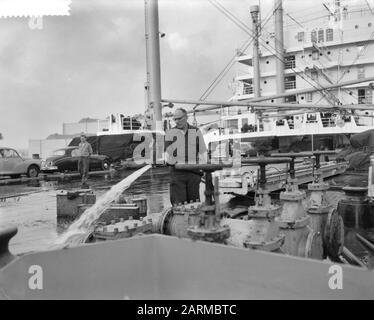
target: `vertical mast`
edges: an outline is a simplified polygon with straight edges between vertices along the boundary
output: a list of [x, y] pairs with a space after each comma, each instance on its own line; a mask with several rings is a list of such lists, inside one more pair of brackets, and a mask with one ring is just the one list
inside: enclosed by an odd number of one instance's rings
[[[276, 54], [278, 58], [276, 58], [276, 84], [277, 82], [276, 90], [277, 94], [281, 94], [285, 92], [284, 69], [284, 44], [283, 21], [283, 11], [282, 0], [274, 0], [275, 29], [275, 48]], [[284, 102], [284, 98], [281, 98], [276, 100], [280, 103]]]
[[147, 76], [149, 73], [149, 107], [153, 108], [153, 129], [162, 131], [162, 116], [161, 93], [161, 82], [160, 59], [159, 30], [158, 4], [158, 0], [145, 0], [146, 20], [146, 33], [149, 37], [146, 37], [147, 45], [146, 43], [147, 53]]
[[148, 7], [145, 0], [145, 5], [144, 9], [145, 15], [145, 39], [146, 59], [146, 73], [145, 94], [145, 103], [146, 111], [149, 107], [150, 97], [150, 73], [149, 52], [149, 37], [148, 16]]
[[260, 33], [259, 35], [260, 30], [259, 23], [259, 5], [255, 5], [250, 7], [250, 11], [252, 18], [252, 23], [254, 35], [253, 52], [252, 64], [253, 66], [253, 81], [254, 93], [254, 97], [257, 98], [261, 96], [260, 79], [260, 73], [259, 50], [259, 39]]

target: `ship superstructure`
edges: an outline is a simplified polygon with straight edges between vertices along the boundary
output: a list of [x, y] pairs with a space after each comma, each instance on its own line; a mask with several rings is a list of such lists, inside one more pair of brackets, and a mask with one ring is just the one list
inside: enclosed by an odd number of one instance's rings
[[[284, 27], [282, 51], [280, 47], [276, 24], [267, 26], [268, 18], [259, 25], [259, 32], [255, 34], [253, 48], [257, 45], [258, 49], [249, 53], [238, 50], [236, 59], [238, 68], [235, 80], [234, 93], [230, 100], [231, 106], [223, 109], [221, 123], [215, 125], [222, 130], [210, 130], [214, 125], [205, 127], [207, 133], [206, 138], [207, 142], [239, 138], [243, 142], [260, 141], [261, 138], [277, 139], [270, 143], [274, 149], [285, 151], [295, 150], [334, 149], [344, 146], [351, 134], [374, 129], [374, 114], [372, 110], [374, 82], [363, 81], [374, 77], [374, 9], [369, 2], [348, 2], [334, 1], [320, 6], [320, 10], [303, 17], [292, 15], [283, 10], [280, 13], [284, 19], [288, 18], [292, 23]], [[266, 101], [268, 109], [254, 110], [251, 101], [255, 102]], [[253, 19], [253, 31], [256, 25]]]

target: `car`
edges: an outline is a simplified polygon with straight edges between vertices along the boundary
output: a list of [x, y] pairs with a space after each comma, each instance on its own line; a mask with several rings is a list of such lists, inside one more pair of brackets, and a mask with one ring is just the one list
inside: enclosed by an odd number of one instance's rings
[[[78, 171], [78, 163], [79, 157], [78, 146], [73, 146], [55, 150], [52, 155], [45, 160], [42, 161], [42, 165], [41, 170], [44, 173], [63, 172], [72, 171]], [[89, 157], [89, 170], [108, 170], [111, 164], [111, 160], [108, 156], [95, 154]]]
[[41, 159], [25, 159], [20, 156], [16, 150], [10, 148], [0, 147], [0, 176], [10, 176], [13, 178], [17, 178], [23, 174], [25, 174], [29, 177], [34, 178], [38, 176], [41, 168]]

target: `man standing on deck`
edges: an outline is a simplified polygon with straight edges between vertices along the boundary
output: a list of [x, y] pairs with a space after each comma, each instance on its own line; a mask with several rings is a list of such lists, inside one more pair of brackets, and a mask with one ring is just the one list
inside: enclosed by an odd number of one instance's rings
[[200, 200], [199, 188], [202, 175], [200, 171], [184, 170], [186, 171], [177, 171], [174, 166], [176, 163], [181, 164], [193, 164], [206, 163], [207, 155], [205, 143], [201, 131], [187, 122], [188, 117], [186, 109], [180, 108], [175, 110], [173, 118], [175, 122], [176, 126], [166, 132], [165, 144], [166, 150], [166, 161], [170, 168], [170, 199], [173, 206], [181, 203]]
[[79, 145], [79, 150], [78, 171], [79, 171], [82, 181], [82, 185], [83, 189], [88, 187], [87, 183], [89, 168], [89, 156], [93, 154], [93, 150], [92, 149], [91, 144], [86, 141], [86, 136], [82, 133], [80, 137], [81, 141]]

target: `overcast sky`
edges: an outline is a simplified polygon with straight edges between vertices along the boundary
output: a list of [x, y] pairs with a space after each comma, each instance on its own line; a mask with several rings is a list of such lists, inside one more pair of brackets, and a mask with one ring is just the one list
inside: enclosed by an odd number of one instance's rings
[[[113, 113], [136, 114], [144, 111], [145, 53], [144, 26], [144, 0], [73, 0], [69, 17], [45, 17], [43, 30], [31, 30], [25, 18], [0, 19], [0, 132], [4, 137], [0, 144], [18, 148], [28, 148], [28, 139], [42, 139], [53, 133], [62, 133], [62, 123], [76, 122], [85, 117], [102, 119]], [[230, 21], [207, 0], [159, 0], [160, 30], [167, 35], [161, 39], [162, 98], [198, 99], [235, 54], [236, 50], [250, 37]], [[250, 26], [249, 6], [259, 2], [255, 0], [218, 0], [221, 4]], [[208, 98], [228, 100], [232, 93], [229, 84], [235, 74], [235, 66]], [[286, 10], [300, 17], [317, 1], [285, 0], [284, 5]], [[264, 17], [272, 7], [273, 0], [261, 0], [261, 6]], [[318, 0], [314, 6], [320, 8]]]

